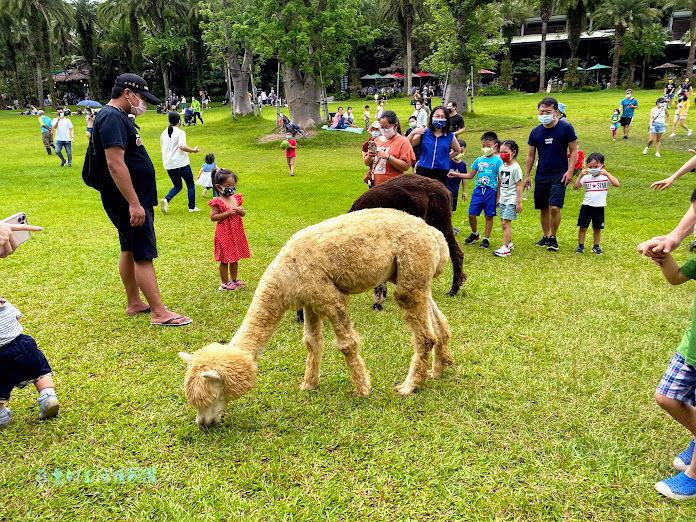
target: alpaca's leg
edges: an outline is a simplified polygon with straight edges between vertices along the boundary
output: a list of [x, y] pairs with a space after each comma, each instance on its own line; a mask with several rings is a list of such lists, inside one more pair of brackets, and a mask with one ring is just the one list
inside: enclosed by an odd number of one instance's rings
[[359, 354], [360, 340], [357, 334], [354, 330], [348, 312], [348, 300], [346, 295], [337, 292], [334, 301], [335, 307], [327, 311], [327, 315], [335, 332], [336, 337], [337, 347], [343, 354], [350, 372], [351, 380], [354, 386], [354, 394], [364, 396], [369, 394], [371, 389], [370, 380], [364, 361]]
[[304, 391], [316, 388], [319, 382], [320, 368], [323, 346], [323, 339], [322, 328], [323, 326], [322, 317], [310, 308], [304, 308], [304, 328], [303, 343], [307, 350], [306, 370], [305, 371], [304, 380], [300, 385], [300, 390]]
[[437, 341], [433, 350], [433, 359], [432, 370], [428, 372], [428, 376], [432, 378], [441, 378], [445, 365], [452, 365], [454, 362], [448, 350], [448, 344], [451, 334], [446, 317], [441, 312], [431, 297], [429, 299], [429, 308], [432, 325], [436, 335]]
[[413, 333], [414, 354], [411, 361], [409, 372], [405, 380], [401, 385], [396, 387], [396, 391], [402, 395], [408, 395], [424, 382], [428, 374], [429, 353], [437, 343], [437, 338], [432, 326], [428, 300], [429, 291], [420, 289], [408, 288], [400, 288], [397, 282], [397, 289], [394, 293], [395, 302], [404, 310], [404, 318]]

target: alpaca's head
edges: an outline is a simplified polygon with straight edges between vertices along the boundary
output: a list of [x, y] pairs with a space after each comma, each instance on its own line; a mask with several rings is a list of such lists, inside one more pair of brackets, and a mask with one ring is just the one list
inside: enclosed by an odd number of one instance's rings
[[256, 380], [257, 366], [251, 354], [219, 343], [213, 343], [191, 354], [179, 352], [179, 356], [188, 366], [184, 384], [184, 388], [188, 403], [197, 410], [196, 423], [200, 426], [206, 426], [219, 422], [226, 405], [252, 389]]

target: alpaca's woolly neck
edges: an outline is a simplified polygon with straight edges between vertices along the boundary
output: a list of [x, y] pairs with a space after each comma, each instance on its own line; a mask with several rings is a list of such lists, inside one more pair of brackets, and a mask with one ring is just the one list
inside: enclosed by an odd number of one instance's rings
[[281, 320], [286, 308], [280, 301], [279, 283], [269, 267], [259, 283], [251, 304], [242, 324], [231, 341], [230, 345], [252, 354], [256, 363], [263, 354], [266, 345]]

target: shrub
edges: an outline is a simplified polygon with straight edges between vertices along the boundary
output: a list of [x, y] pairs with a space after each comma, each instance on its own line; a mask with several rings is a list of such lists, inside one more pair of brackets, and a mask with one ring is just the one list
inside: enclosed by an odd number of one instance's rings
[[479, 89], [477, 93], [478, 96], [487, 96], [504, 95], [509, 91], [502, 86], [493, 84], [488, 87], [483, 89]]
[[580, 91], [583, 92], [593, 92], [600, 91], [601, 89], [601, 85], [585, 85], [581, 87]]
[[333, 93], [334, 100], [337, 101], [341, 101], [348, 100], [350, 97], [349, 93], [345, 92], [336, 92], [338, 93]]

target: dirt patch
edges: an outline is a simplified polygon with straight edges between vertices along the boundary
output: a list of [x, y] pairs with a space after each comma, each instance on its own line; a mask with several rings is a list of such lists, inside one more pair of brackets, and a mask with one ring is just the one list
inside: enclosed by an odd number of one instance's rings
[[[275, 141], [279, 142], [285, 140], [285, 133], [282, 128], [278, 128], [270, 134], [260, 136], [257, 140], [258, 143], [267, 143]], [[304, 132], [306, 137], [309, 138], [316, 136], [318, 131], [315, 129], [305, 129]], [[303, 139], [299, 135], [297, 139]]]

